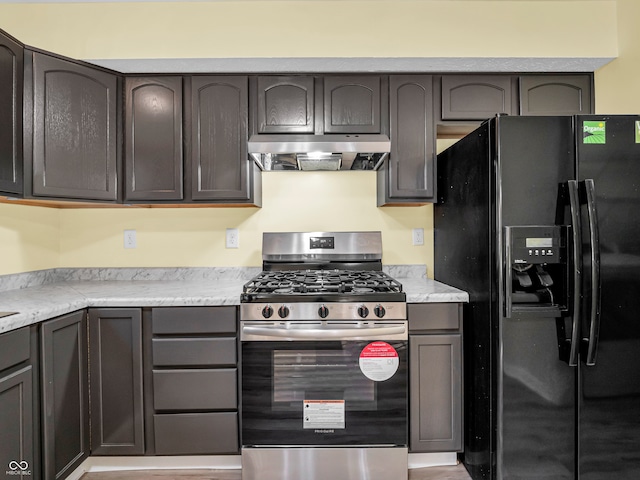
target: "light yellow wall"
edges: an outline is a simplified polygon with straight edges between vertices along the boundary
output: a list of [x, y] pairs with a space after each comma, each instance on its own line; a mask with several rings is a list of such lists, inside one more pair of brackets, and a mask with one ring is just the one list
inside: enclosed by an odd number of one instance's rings
[[[356, 2], [344, 0], [276, 2], [267, 0], [252, 2], [136, 3], [0, 4], [0, 27], [29, 45], [77, 58], [268, 57], [386, 57], [619, 57], [596, 74], [597, 110], [618, 113], [640, 110], [636, 93], [640, 51], [635, 22], [640, 16], [638, 0], [584, 1], [383, 1]], [[257, 266], [260, 262], [260, 233], [269, 230], [316, 230], [382, 229], [385, 264], [427, 264], [429, 275], [433, 264], [433, 207], [375, 207], [375, 174], [368, 172], [323, 173], [263, 173], [263, 209], [137, 209], [61, 210], [0, 204], [0, 274], [63, 266]], [[240, 229], [240, 249], [223, 249], [225, 228], [234, 226]], [[137, 229], [138, 249], [123, 250], [122, 230]], [[411, 228], [425, 228], [425, 247], [411, 246]]]
[[[596, 107], [597, 113], [640, 114], [640, 29], [638, 25], [640, 18], [640, 0], [617, 0], [618, 41], [619, 47], [619, 58], [597, 71], [595, 75]], [[594, 42], [598, 39], [599, 35], [594, 33]]]
[[[346, 57], [611, 57], [616, 55], [614, 0], [556, 2], [536, 1], [429, 1], [425, 0], [257, 1], [236, 1], [204, 2], [20, 4], [0, 4], [0, 27], [30, 45], [80, 59], [117, 58]], [[597, 32], [598, 42], [593, 42], [593, 32]]]
[[[146, 209], [66, 210], [61, 212], [60, 235], [60, 263], [68, 267], [97, 266], [233, 266], [244, 265], [259, 266], [262, 232], [275, 231], [383, 230], [383, 262], [394, 264], [425, 264], [432, 256], [432, 244], [421, 246], [411, 246], [411, 228], [424, 228], [426, 237], [432, 237], [431, 206], [381, 209], [376, 207], [375, 172], [271, 172], [263, 174], [264, 208], [158, 209]], [[240, 249], [225, 249], [225, 228], [239, 228]], [[124, 229], [136, 229], [138, 249], [123, 249], [123, 233]]]
[[0, 274], [15, 273], [59, 267], [60, 213], [57, 209], [16, 205], [0, 204]]

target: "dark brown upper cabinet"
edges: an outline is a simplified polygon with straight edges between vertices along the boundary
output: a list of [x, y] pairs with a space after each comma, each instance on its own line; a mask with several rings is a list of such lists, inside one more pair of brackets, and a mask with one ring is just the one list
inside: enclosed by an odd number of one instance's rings
[[21, 196], [23, 192], [23, 117], [22, 113], [23, 107], [23, 96], [24, 48], [20, 43], [0, 30], [0, 126], [0, 187], [0, 192], [15, 195]]
[[118, 123], [118, 76], [105, 70], [42, 53], [25, 50], [25, 60], [32, 72], [33, 99], [32, 112], [33, 132], [32, 155], [32, 196], [111, 201], [117, 201], [118, 145], [117, 137]]
[[593, 103], [592, 75], [586, 74], [566, 75], [522, 75], [519, 80], [520, 115], [562, 115], [585, 114], [593, 113]]
[[124, 82], [125, 98], [124, 140], [125, 144], [125, 201], [183, 200], [183, 148], [182, 77], [178, 76], [168, 77], [127, 77]]
[[441, 120], [484, 120], [499, 114], [513, 114], [512, 103], [512, 77], [508, 75], [503, 76], [497, 75], [444, 75], [441, 80]]
[[435, 130], [433, 116], [433, 78], [428, 75], [391, 75], [389, 79], [390, 128], [391, 150], [389, 157], [378, 171], [378, 205], [422, 204], [433, 201], [436, 195], [434, 178], [435, 170], [434, 162], [435, 154]]
[[386, 86], [382, 87], [382, 80], [380, 76], [324, 76], [324, 133], [382, 133], [381, 105], [387, 101], [386, 92]]
[[260, 177], [255, 175], [255, 169], [249, 159], [247, 146], [248, 138], [248, 76], [219, 76], [194, 76], [189, 79], [188, 92], [190, 111], [190, 179], [191, 199], [211, 203], [243, 203], [259, 204], [259, 196]]
[[257, 126], [258, 133], [314, 133], [314, 114], [315, 110], [314, 77], [310, 76], [258, 76], [257, 81]]

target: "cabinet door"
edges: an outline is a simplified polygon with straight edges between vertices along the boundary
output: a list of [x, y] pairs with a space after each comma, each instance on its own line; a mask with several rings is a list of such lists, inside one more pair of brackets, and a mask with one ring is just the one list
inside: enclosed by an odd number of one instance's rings
[[0, 31], [0, 126], [0, 187], [0, 192], [22, 196], [23, 188], [23, 86], [24, 81], [23, 74], [24, 68], [23, 64], [24, 54], [22, 45]]
[[92, 454], [101, 455], [135, 455], [144, 453], [144, 433], [142, 355], [142, 328], [141, 311], [137, 309], [89, 309], [89, 318], [91, 385]]
[[378, 205], [420, 203], [431, 201], [435, 198], [435, 167], [434, 163], [435, 151], [435, 133], [433, 115], [432, 77], [419, 75], [390, 76], [389, 82], [390, 92], [390, 128], [391, 150], [389, 158], [378, 172]]
[[593, 113], [592, 84], [592, 77], [586, 73], [582, 75], [541, 75], [521, 76], [519, 80], [520, 86], [520, 115], [562, 115], [585, 114]]
[[182, 77], [127, 77], [125, 83], [125, 200], [183, 200], [182, 96]]
[[441, 77], [441, 95], [442, 103], [441, 120], [483, 120], [499, 114], [512, 114], [511, 97], [511, 76], [485, 75], [451, 75]]
[[117, 76], [104, 71], [43, 54], [33, 52], [33, 86], [34, 90], [33, 107], [33, 195], [79, 199], [117, 200]]
[[324, 133], [381, 133], [381, 78], [377, 76], [325, 76], [324, 81]]
[[193, 200], [208, 200], [214, 202], [245, 202], [251, 199], [250, 183], [253, 179], [247, 150], [248, 132], [248, 78], [244, 76], [193, 76], [191, 82], [191, 196]]
[[89, 404], [88, 387], [86, 311], [79, 311], [43, 323], [41, 331], [42, 411], [44, 478], [51, 479], [65, 478], [89, 456]]
[[410, 335], [410, 451], [415, 452], [450, 452], [462, 450], [462, 376], [461, 337], [458, 333], [450, 335]]
[[7, 471], [7, 475], [15, 476], [19, 478], [32, 478], [34, 465], [33, 436], [32, 373], [32, 366], [28, 365], [14, 372], [0, 375], [0, 468]]
[[310, 76], [260, 76], [257, 80], [258, 93], [257, 98], [258, 133], [314, 133], [314, 78]]

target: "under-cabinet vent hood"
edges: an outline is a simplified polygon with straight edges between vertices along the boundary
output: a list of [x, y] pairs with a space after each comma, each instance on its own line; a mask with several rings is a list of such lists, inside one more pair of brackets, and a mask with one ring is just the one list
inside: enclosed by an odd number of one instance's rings
[[339, 135], [335, 134], [321, 135], [286, 135], [253, 135], [249, 138], [248, 148], [249, 153], [262, 170], [277, 171], [300, 170], [314, 171], [345, 170], [375, 170], [380, 166], [390, 151], [390, 140], [388, 136], [381, 134], [357, 134]]

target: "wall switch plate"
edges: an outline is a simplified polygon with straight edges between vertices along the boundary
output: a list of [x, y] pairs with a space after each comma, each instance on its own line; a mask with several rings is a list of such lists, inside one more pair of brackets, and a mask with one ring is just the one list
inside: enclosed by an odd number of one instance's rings
[[239, 232], [237, 228], [227, 228], [226, 231], [226, 248], [239, 248]]
[[422, 228], [414, 228], [412, 234], [413, 232], [413, 245], [415, 246], [424, 245], [424, 229]]
[[137, 247], [137, 245], [136, 230], [124, 230], [124, 248], [127, 249], [133, 249]]

